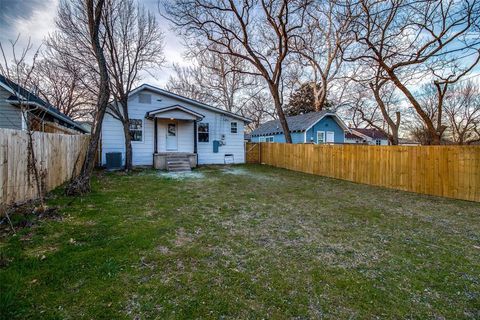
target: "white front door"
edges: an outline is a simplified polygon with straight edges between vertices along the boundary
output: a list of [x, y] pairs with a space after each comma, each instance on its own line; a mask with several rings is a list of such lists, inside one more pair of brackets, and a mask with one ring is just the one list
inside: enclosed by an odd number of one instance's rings
[[334, 132], [330, 131], [327, 131], [326, 134], [326, 143], [334, 143]]
[[177, 143], [177, 127], [176, 123], [168, 123], [167, 126], [166, 148], [167, 151], [177, 151], [178, 148]]

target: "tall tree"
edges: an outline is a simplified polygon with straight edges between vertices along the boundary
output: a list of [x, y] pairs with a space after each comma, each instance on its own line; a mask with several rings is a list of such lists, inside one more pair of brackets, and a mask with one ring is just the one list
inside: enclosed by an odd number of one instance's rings
[[[478, 32], [480, 15], [480, 0], [466, 1], [449, 0], [445, 1], [413, 0], [391, 1], [361, 0], [346, 6], [349, 10], [348, 15], [351, 19], [350, 32], [355, 40], [347, 51], [346, 57], [347, 61], [357, 61], [381, 68], [383, 76], [393, 83], [406, 98], [421, 120], [432, 139], [432, 144], [439, 144], [446, 129], [443, 119], [444, 103], [449, 87], [470, 72], [480, 62], [480, 37]], [[412, 86], [426, 81], [427, 80], [437, 93], [435, 107], [437, 115], [435, 123], [422, 105], [419, 95], [412, 90]]]
[[308, 82], [302, 84], [299, 88], [292, 93], [289, 98], [286, 110], [286, 115], [291, 116], [324, 110], [325, 109], [331, 109], [333, 106], [326, 99], [322, 99], [322, 106], [318, 108], [318, 97], [317, 93], [320, 88], [321, 84], [316, 83], [312, 82]]
[[[105, 3], [105, 0], [84, 0], [84, 2], [73, 4], [62, 1], [60, 9], [62, 13], [71, 13], [62, 17], [68, 21], [76, 21], [76, 24], [86, 23], [86, 26], [80, 26], [80, 28], [86, 28], [87, 30], [88, 42], [96, 60], [99, 76], [99, 85], [95, 111], [93, 131], [91, 135], [85, 158], [79, 175], [71, 181], [66, 190], [67, 195], [73, 195], [82, 194], [90, 191], [91, 187], [90, 185], [91, 177], [94, 168], [103, 119], [108, 105], [110, 95], [109, 76], [105, 57], [99, 37], [102, 17]], [[82, 33], [75, 36], [81, 37]], [[89, 50], [91, 49], [83, 48]]]
[[123, 124], [125, 147], [125, 170], [132, 170], [132, 150], [130, 130], [130, 123], [128, 113], [128, 96], [141, 77], [141, 71], [147, 71], [151, 67], [159, 67], [164, 63], [163, 50], [163, 41], [164, 37], [157, 24], [155, 16], [133, 0], [117, 0], [108, 2], [103, 17], [106, 57], [110, 80], [110, 86], [114, 101], [106, 111]]
[[171, 22], [179, 28], [184, 36], [206, 50], [222, 55], [238, 57], [252, 66], [252, 70], [236, 70], [261, 77], [265, 80], [285, 135], [286, 142], [291, 143], [290, 133], [283, 109], [282, 80], [283, 72], [291, 52], [292, 39], [296, 33], [301, 32], [304, 25], [305, 16], [310, 0], [303, 0], [293, 1], [289, 0], [233, 1], [209, 0], [205, 1], [177, 0], [164, 2], [164, 7]]
[[310, 69], [311, 81], [317, 85], [311, 87], [313, 95], [313, 105], [315, 111], [321, 111], [326, 105], [327, 97], [332, 85], [336, 79], [340, 77], [342, 69], [342, 49], [350, 43], [352, 38], [347, 31], [351, 20], [345, 16], [345, 10], [342, 6], [338, 5], [337, 0], [315, 1], [307, 10], [306, 19], [306, 30], [293, 38], [293, 50], [299, 57], [300, 67]]

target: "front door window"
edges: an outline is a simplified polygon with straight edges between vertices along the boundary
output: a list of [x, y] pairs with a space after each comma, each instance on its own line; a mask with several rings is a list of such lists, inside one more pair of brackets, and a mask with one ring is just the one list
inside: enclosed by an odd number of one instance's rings
[[167, 151], [176, 151], [177, 149], [177, 139], [176, 124], [174, 123], [169, 123], [167, 126], [167, 144], [166, 142]]

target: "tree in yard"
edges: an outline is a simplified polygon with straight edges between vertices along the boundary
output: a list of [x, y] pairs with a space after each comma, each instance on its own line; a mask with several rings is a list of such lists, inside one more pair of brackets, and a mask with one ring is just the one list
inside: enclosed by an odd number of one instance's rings
[[110, 89], [115, 101], [109, 105], [107, 112], [122, 123], [124, 132], [125, 150], [125, 170], [132, 170], [132, 151], [130, 129], [130, 123], [128, 113], [128, 96], [140, 79], [142, 71], [147, 71], [151, 67], [159, 67], [164, 63], [163, 50], [163, 34], [158, 27], [155, 16], [144, 8], [140, 6], [133, 0], [117, 0], [107, 2], [103, 17], [105, 49], [110, 81]]
[[61, 112], [75, 120], [88, 120], [93, 117], [93, 107], [95, 103], [95, 96], [85, 83], [89, 78], [84, 75], [81, 67], [70, 60], [63, 61], [60, 55], [47, 53], [44, 58], [37, 63], [32, 76], [33, 83], [38, 89], [38, 95]]
[[265, 80], [275, 106], [276, 112], [282, 126], [287, 144], [292, 142], [290, 133], [283, 109], [283, 72], [286, 67], [291, 51], [293, 37], [303, 29], [306, 12], [311, 0], [300, 0], [296, 1], [286, 0], [232, 1], [209, 0], [205, 1], [178, 0], [164, 2], [164, 7], [170, 21], [179, 28], [185, 38], [195, 42], [203, 49], [221, 55], [237, 57], [253, 67], [246, 70], [234, 70], [260, 77]]
[[317, 94], [316, 91], [320, 90], [320, 84], [316, 84], [313, 82], [309, 82], [307, 83], [303, 83], [300, 87], [290, 95], [286, 109], [286, 114], [289, 116], [293, 116], [306, 113], [320, 111], [325, 109], [329, 110], [333, 107], [331, 103], [326, 99], [322, 99], [322, 106], [320, 109], [318, 106]]
[[[443, 122], [444, 103], [450, 86], [460, 80], [472, 70], [480, 61], [479, 21], [480, 9], [480, 0], [466, 1], [430, 1], [426, 0], [412, 1], [385, 1], [361, 0], [352, 5], [347, 5], [350, 22], [349, 32], [355, 40], [344, 52], [344, 56], [347, 61], [356, 61], [381, 70], [381, 77], [392, 84], [404, 95], [431, 137], [431, 144], [439, 144], [447, 127]], [[412, 90], [412, 86], [417, 86], [426, 81], [437, 93], [437, 100], [434, 106], [437, 115], [434, 122], [421, 102], [420, 95]]]
[[452, 141], [457, 144], [471, 144], [480, 141], [480, 86], [472, 81], [468, 81], [464, 83], [459, 83], [455, 85], [445, 98], [445, 112], [449, 126], [449, 130]]
[[[1, 60], [0, 63], [0, 75], [3, 75], [8, 85], [12, 90], [16, 105], [20, 108], [21, 114], [21, 119], [24, 124], [23, 128], [27, 135], [27, 178], [28, 184], [32, 186], [36, 189], [40, 203], [37, 211], [42, 212], [46, 209], [45, 200], [45, 179], [46, 173], [38, 161], [34, 146], [34, 131], [35, 124], [42, 121], [45, 115], [45, 111], [32, 103], [34, 98], [29, 91], [21, 93], [17, 85], [26, 89], [29, 88], [38, 53], [38, 49], [33, 55], [33, 59], [31, 65], [27, 65], [26, 60], [33, 48], [29, 39], [25, 48], [19, 52], [16, 47], [20, 37], [20, 34], [14, 41], [10, 41], [11, 53], [13, 58], [11, 64], [7, 59], [6, 47], [0, 43]], [[6, 212], [7, 218], [13, 231], [15, 231], [9, 217], [8, 212]]]
[[351, 35], [347, 33], [350, 21], [345, 15], [345, 11], [343, 7], [337, 4], [336, 0], [323, 1], [313, 2], [307, 11], [305, 24], [306, 28], [305, 32], [297, 34], [293, 39], [293, 50], [299, 58], [299, 63], [301, 67], [309, 70], [312, 84], [310, 88], [301, 86], [304, 89], [312, 90], [313, 104], [313, 111], [321, 111], [324, 107], [328, 106], [327, 100], [329, 92], [333, 83], [341, 76], [342, 66], [342, 48], [348, 45], [351, 41]]
[[110, 95], [109, 78], [108, 70], [104, 53], [99, 37], [100, 33], [101, 23], [105, 2], [104, 0], [86, 0], [81, 3], [77, 3], [73, 4], [65, 2], [61, 2], [59, 13], [66, 14], [58, 19], [66, 19], [66, 25], [73, 25], [82, 30], [88, 30], [88, 33], [75, 34], [72, 36], [77, 37], [87, 36], [82, 43], [90, 45], [87, 47], [81, 47], [82, 49], [93, 52], [97, 66], [99, 77], [99, 84], [95, 112], [94, 124], [86, 154], [79, 176], [75, 177], [66, 188], [67, 195], [74, 195], [83, 194], [90, 191], [90, 182], [95, 164], [95, 158], [97, 153], [102, 124], [103, 119], [107, 108]]
[[257, 79], [250, 75], [236, 71], [239, 70], [247, 70], [246, 62], [235, 56], [228, 56], [205, 50], [199, 50], [194, 44], [188, 48], [188, 53], [187, 57], [191, 57], [192, 66], [182, 67], [174, 65], [175, 76], [170, 77], [167, 88], [174, 92], [218, 107], [231, 112], [240, 112], [243, 108], [246, 100], [244, 94], [249, 89], [255, 87], [258, 89], [259, 85]]

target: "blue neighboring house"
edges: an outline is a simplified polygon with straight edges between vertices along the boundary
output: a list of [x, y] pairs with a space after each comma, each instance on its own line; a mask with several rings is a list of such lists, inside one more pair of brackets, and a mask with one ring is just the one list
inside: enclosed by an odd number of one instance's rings
[[[350, 131], [343, 121], [336, 113], [326, 110], [318, 112], [312, 112], [305, 114], [295, 116], [287, 117], [287, 121], [291, 135], [292, 143], [340, 144], [345, 142], [345, 133]], [[279, 120], [272, 120], [261, 125], [251, 133], [251, 142], [268, 142], [285, 143], [285, 138], [282, 127]]]

